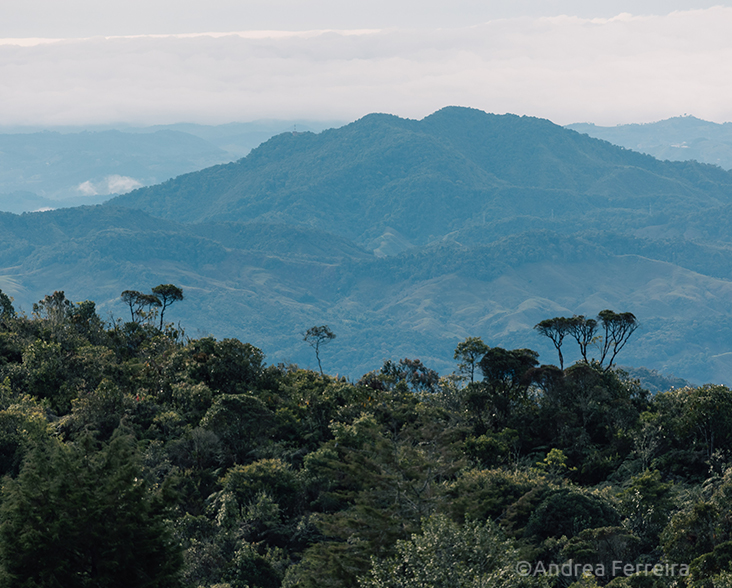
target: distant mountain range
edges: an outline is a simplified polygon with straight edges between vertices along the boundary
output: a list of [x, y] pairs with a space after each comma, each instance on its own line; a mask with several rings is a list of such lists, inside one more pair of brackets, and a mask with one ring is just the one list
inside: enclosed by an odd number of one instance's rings
[[[202, 169], [215, 164], [229, 162], [244, 156], [260, 143], [285, 130], [298, 128], [298, 122], [273, 120], [212, 126], [188, 124], [167, 125], [154, 127], [90, 128], [60, 127], [56, 130], [42, 130], [26, 127], [0, 128], [0, 210], [16, 213], [105, 202], [113, 195], [127, 192], [137, 187], [159, 183], [181, 174]], [[300, 130], [321, 130], [331, 124], [311, 122], [309, 126], [300, 122]]]
[[240, 161], [211, 167], [116, 197], [104, 205], [17, 216], [0, 214], [0, 287], [26, 309], [50, 290], [63, 289], [71, 299], [94, 298], [103, 311], [125, 316], [119, 292], [171, 282], [183, 287], [187, 298], [165, 315], [180, 321], [192, 335], [236, 336], [263, 348], [270, 362], [293, 361], [312, 368], [315, 359], [300, 334], [312, 325], [328, 324], [338, 337], [321, 353], [325, 369], [354, 377], [380, 366], [383, 359], [417, 358], [446, 374], [452, 371], [454, 346], [467, 336], [480, 336], [490, 345], [537, 348], [543, 362], [556, 362], [554, 350], [531, 328], [542, 319], [560, 315], [593, 315], [606, 308], [634, 312], [642, 325], [618, 360], [697, 382], [732, 382], [732, 234], [732, 175], [718, 167], [691, 162], [664, 162], [535, 118], [490, 114], [466, 108], [446, 108], [418, 122], [375, 113], [341, 128], [315, 133], [288, 132], [271, 138]]
[[717, 165], [727, 170], [732, 169], [732, 123], [719, 124], [699, 119], [692, 116], [681, 116], [653, 123], [620, 125], [612, 127], [603, 127], [588, 123], [571, 124], [565, 127], [592, 137], [602, 139], [623, 147], [651, 155], [661, 160], [682, 161], [692, 160]]

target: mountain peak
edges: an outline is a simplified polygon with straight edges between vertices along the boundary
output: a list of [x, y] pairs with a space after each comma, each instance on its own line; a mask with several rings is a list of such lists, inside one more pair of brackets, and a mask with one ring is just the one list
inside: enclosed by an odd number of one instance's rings
[[[277, 222], [314, 226], [349, 238], [364, 246], [392, 230], [417, 247], [488, 218], [521, 215], [537, 217], [576, 214], [577, 210], [617, 207], [646, 210], [648, 199], [664, 198], [667, 204], [688, 196], [701, 176], [712, 185], [732, 183], [732, 176], [694, 167], [684, 169], [570, 131], [544, 119], [507, 114], [499, 115], [451, 105], [419, 121], [376, 112], [348, 125], [318, 134], [293, 135], [289, 132], [273, 138], [234, 165], [224, 165], [183, 176], [160, 186], [141, 189], [113, 200], [115, 204], [142, 209], [156, 216], [184, 222], [210, 221]], [[664, 202], [658, 202], [655, 209], [663, 210]]]

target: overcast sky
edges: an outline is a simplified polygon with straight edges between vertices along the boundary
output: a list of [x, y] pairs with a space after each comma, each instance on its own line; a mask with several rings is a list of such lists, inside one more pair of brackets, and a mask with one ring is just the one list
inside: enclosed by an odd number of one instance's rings
[[267, 118], [354, 119], [376, 110], [418, 119], [446, 105], [463, 105], [499, 113], [508, 112], [544, 117], [561, 124], [590, 121], [599, 124], [647, 122], [686, 113], [717, 122], [732, 121], [732, 2], [621, 0], [430, 1], [372, 0], [368, 2], [273, 0], [1, 0], [0, 5], [0, 125], [106, 124], [119, 122], [150, 124], [186, 121], [216, 123]]

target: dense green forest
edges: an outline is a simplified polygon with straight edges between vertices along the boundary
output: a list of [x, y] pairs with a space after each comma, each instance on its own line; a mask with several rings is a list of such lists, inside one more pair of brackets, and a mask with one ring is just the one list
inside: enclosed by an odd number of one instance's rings
[[[235, 339], [191, 338], [169, 321], [186, 299], [174, 285], [160, 285], [149, 294], [125, 291], [130, 320], [101, 320], [92, 301], [74, 303], [58, 291], [35, 304], [31, 317], [15, 312], [11, 298], [0, 292], [0, 466], [4, 476], [0, 509], [0, 586], [182, 586], [195, 588], [544, 586], [719, 587], [732, 583], [732, 470], [728, 469], [732, 439], [732, 390], [716, 385], [672, 389], [652, 395], [613, 365], [614, 354], [633, 333], [634, 316], [605, 311], [595, 318], [548, 319], [536, 327], [549, 338], [565, 332], [564, 346], [584, 342], [583, 360], [567, 366], [539, 365], [534, 350], [493, 347], [472, 336], [455, 348], [455, 372], [441, 376], [417, 359], [391, 359], [355, 381], [327, 374], [329, 348], [338, 344], [337, 334], [322, 325], [299, 335], [317, 353], [325, 374], [284, 364], [268, 365], [260, 349]], [[586, 347], [602, 337], [596, 356]]]

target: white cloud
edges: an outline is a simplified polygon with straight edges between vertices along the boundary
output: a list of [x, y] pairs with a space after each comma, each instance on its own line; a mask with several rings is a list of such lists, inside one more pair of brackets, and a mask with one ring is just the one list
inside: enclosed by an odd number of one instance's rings
[[143, 184], [131, 177], [116, 175], [110, 175], [105, 178], [107, 194], [123, 194], [142, 186]]
[[639, 14], [667, 14], [674, 10], [708, 8], [719, 4], [730, 6], [730, 0], [453, 0], [336, 0], [65, 0], [4, 0], [0, 5], [0, 37], [79, 37], [165, 33], [194, 33], [199, 31], [337, 29], [360, 28], [456, 28], [503, 18], [553, 16], [570, 13], [584, 18], [611, 17], [624, 11]]
[[143, 184], [131, 177], [116, 175], [109, 175], [99, 182], [85, 181], [75, 188], [84, 196], [108, 195], [113, 194], [123, 194], [142, 186]]
[[96, 187], [89, 181], [86, 181], [78, 185], [77, 190], [84, 196], [94, 196], [98, 194]]
[[375, 110], [418, 118], [448, 104], [471, 106], [493, 112], [512, 112], [549, 118], [559, 123], [589, 121], [606, 124], [655, 120], [684, 113], [718, 121], [732, 120], [732, 41], [732, 8], [719, 7], [654, 16], [619, 15], [613, 18], [544, 17], [503, 19], [469, 27], [446, 29], [391, 29], [358, 31], [252, 32], [228, 34], [94, 38], [28, 46], [0, 45], [0, 124], [51, 124], [109, 122], [159, 123], [183, 121], [212, 122], [292, 117], [353, 119]]

